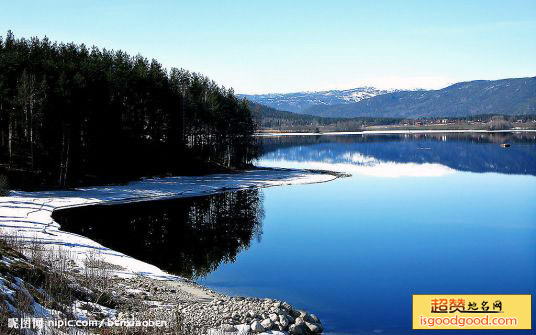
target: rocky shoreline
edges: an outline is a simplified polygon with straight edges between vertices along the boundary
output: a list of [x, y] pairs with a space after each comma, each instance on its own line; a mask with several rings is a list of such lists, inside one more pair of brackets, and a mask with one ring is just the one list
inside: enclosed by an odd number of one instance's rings
[[286, 302], [270, 299], [265, 299], [242, 297], [224, 297], [219, 299], [215, 299], [208, 304], [192, 304], [183, 308], [181, 312], [185, 318], [196, 325], [211, 324], [210, 329], [220, 329], [225, 332], [248, 332], [260, 333], [271, 330], [284, 332], [287, 331], [291, 334], [314, 334], [321, 333], [323, 329], [321, 322], [316, 316], [305, 311], [296, 309]]
[[151, 305], [156, 309], [167, 309], [166, 315], [171, 310], [175, 310], [186, 327], [198, 330], [205, 334], [218, 330], [228, 333], [262, 333], [268, 331], [276, 331], [299, 335], [306, 334], [317, 334], [323, 331], [322, 323], [317, 316], [293, 307], [287, 302], [268, 298], [238, 297], [233, 297], [221, 294], [187, 280], [185, 282], [165, 281], [136, 277], [118, 282], [118, 292], [122, 296], [127, 297], [123, 304], [127, 313], [132, 312], [134, 316], [143, 310], [138, 306]]
[[[51, 254], [30, 252], [34, 256], [25, 256], [20, 252], [29, 253], [25, 246], [19, 246], [0, 240], [0, 334], [17, 334], [16, 329], [6, 329], [8, 318], [40, 318], [48, 320], [95, 320], [101, 322], [119, 322], [166, 321], [166, 326], [140, 329], [135, 334], [179, 334], [183, 335], [260, 334], [265, 333], [272, 334], [311, 335], [323, 332], [322, 322], [315, 315], [298, 309], [283, 301], [266, 298], [232, 297], [211, 290], [186, 279], [173, 279], [165, 280], [139, 275], [125, 277], [118, 275], [116, 267], [104, 262], [87, 263], [84, 269], [67, 257]], [[100, 334], [132, 334], [118, 329], [90, 328]], [[27, 334], [55, 334], [56, 328], [28, 330]]]

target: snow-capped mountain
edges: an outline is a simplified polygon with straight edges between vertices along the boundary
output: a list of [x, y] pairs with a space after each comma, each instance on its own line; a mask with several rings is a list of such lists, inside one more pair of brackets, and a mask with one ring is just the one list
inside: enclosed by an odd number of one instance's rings
[[309, 107], [316, 105], [329, 105], [348, 104], [353, 103], [379, 95], [394, 92], [400, 90], [383, 90], [372, 87], [360, 87], [346, 90], [335, 90], [311, 92], [303, 92], [279, 94], [275, 93], [271, 94], [249, 95], [241, 94], [237, 95], [242, 98], [280, 110], [301, 113]]
[[325, 105], [317, 104], [306, 109], [304, 113], [315, 116], [352, 118], [357, 117], [382, 117], [405, 118], [432, 117], [462, 117], [489, 114], [520, 115], [531, 115], [536, 113], [536, 77], [529, 77], [525, 78], [513, 78], [497, 80], [479, 80], [457, 83], [438, 90], [401, 91], [383, 94], [356, 102], [334, 105]]

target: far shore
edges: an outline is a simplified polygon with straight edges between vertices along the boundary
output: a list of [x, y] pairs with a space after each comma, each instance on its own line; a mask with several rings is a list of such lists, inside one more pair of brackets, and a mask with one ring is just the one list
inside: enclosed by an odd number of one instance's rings
[[390, 129], [388, 130], [367, 130], [359, 131], [337, 132], [287, 132], [283, 131], [279, 132], [270, 131], [257, 133], [254, 135], [258, 137], [279, 136], [311, 136], [334, 135], [365, 135], [372, 134], [370, 135], [393, 134], [409, 134], [432, 133], [500, 133], [523, 132], [536, 132], [536, 129], [518, 129], [496, 130], [470, 129], [404, 129], [396, 130]]

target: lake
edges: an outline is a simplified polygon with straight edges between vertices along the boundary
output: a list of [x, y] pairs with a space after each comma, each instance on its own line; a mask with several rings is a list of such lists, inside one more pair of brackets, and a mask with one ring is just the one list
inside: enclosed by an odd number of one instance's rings
[[[352, 176], [325, 183], [287, 186], [227, 193], [207, 197], [111, 206], [96, 206], [59, 211], [54, 216], [66, 230], [84, 234], [110, 247], [159, 266], [171, 272], [194, 278], [208, 287], [230, 294], [277, 298], [315, 313], [320, 317], [328, 333], [375, 334], [400, 334], [419, 333], [411, 330], [411, 294], [517, 293], [524, 294], [536, 292], [536, 134], [491, 134], [349, 135], [339, 136], [287, 136], [262, 138], [264, 153], [257, 165], [275, 167], [325, 169], [346, 172]], [[109, 230], [127, 232], [127, 237], [118, 240]], [[509, 142], [512, 146], [504, 149], [499, 144]]]

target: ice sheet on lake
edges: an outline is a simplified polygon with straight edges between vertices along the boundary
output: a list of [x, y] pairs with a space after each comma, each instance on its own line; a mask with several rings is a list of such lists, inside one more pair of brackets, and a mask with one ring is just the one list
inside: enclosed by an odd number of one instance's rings
[[224, 191], [297, 184], [324, 182], [337, 178], [333, 175], [302, 170], [280, 169], [256, 169], [232, 174], [215, 174], [203, 176], [189, 176], [158, 178], [150, 178], [123, 185], [89, 187], [60, 191], [25, 192], [13, 191], [7, 197], [0, 197], [0, 234], [15, 236], [21, 240], [37, 242], [49, 249], [60, 249], [69, 253], [76, 261], [79, 266], [83, 266], [85, 259], [90, 255], [96, 255], [104, 261], [122, 267], [122, 271], [115, 271], [118, 276], [129, 276], [137, 274], [163, 279], [180, 279], [168, 274], [154, 266], [108, 248], [84, 236], [62, 231], [60, 225], [51, 218], [52, 212], [57, 209], [106, 203], [121, 203], [160, 199], [166, 199], [214, 194]]

